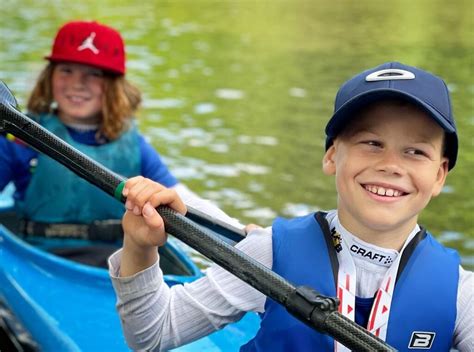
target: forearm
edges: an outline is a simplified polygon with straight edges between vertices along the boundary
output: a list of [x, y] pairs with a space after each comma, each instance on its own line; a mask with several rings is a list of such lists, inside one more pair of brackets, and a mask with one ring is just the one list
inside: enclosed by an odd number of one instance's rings
[[244, 313], [234, 308], [220, 295], [211, 287], [209, 280], [205, 277], [188, 285], [175, 285], [170, 289], [163, 280], [163, 275], [157, 263], [131, 277], [118, 277], [121, 252], [117, 252], [110, 259], [110, 274], [118, 299], [117, 307], [121, 320], [124, 335], [130, 347], [135, 350], [151, 350], [156, 351], [167, 350], [188, 343], [212, 332], [232, 321], [238, 320]]
[[[135, 349], [156, 350], [163, 350], [172, 348], [191, 342], [216, 330], [231, 322], [239, 320], [246, 311], [253, 311], [262, 312], [265, 304], [265, 296], [218, 266], [211, 267], [206, 276], [189, 284], [172, 286], [171, 290], [164, 282], [161, 271], [156, 263], [144, 271], [129, 278], [117, 277], [120, 269], [120, 252], [116, 252], [110, 259], [109, 263], [111, 276], [118, 299], [118, 308], [123, 326], [123, 330], [130, 347]], [[271, 233], [269, 229], [261, 229], [253, 232], [244, 240], [237, 244], [240, 249], [265, 265], [271, 267], [272, 257]]]
[[120, 277], [122, 255], [124, 250], [120, 250], [112, 255], [109, 260], [109, 273], [111, 277], [113, 286], [117, 296], [117, 308], [125, 337], [128, 344], [133, 350], [159, 350], [161, 331], [161, 324], [158, 323], [156, 317], [160, 317], [160, 311], [165, 313], [166, 309], [160, 309], [164, 304], [160, 302], [167, 302], [169, 294], [167, 285], [162, 284], [163, 279], [163, 275], [157, 262], [145, 270], [129, 277]]

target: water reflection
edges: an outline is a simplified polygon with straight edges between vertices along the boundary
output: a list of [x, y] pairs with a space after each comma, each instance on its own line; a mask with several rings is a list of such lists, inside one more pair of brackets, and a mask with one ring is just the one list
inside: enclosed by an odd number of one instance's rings
[[143, 104], [144, 109], [161, 109], [178, 108], [182, 107], [184, 105], [184, 101], [183, 99], [173, 98], [165, 98], [161, 99], [146, 99]]
[[206, 114], [214, 112], [216, 110], [216, 106], [212, 103], [208, 103], [204, 102], [202, 103], [198, 103], [194, 108], [194, 113], [199, 114]]
[[218, 98], [232, 100], [236, 100], [244, 98], [245, 93], [239, 90], [235, 89], [226, 88], [222, 88], [216, 90], [215, 94]]

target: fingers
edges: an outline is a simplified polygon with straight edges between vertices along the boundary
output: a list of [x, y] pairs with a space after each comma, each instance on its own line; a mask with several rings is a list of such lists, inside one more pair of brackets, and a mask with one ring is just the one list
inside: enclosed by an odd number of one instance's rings
[[127, 194], [127, 200], [125, 204], [126, 208], [131, 211], [136, 215], [140, 215], [143, 207], [150, 197], [164, 188], [164, 186], [145, 178], [140, 176], [129, 179], [126, 183], [123, 192], [124, 195]]
[[124, 188], [122, 191], [122, 195], [125, 197], [127, 197], [130, 189], [131, 188], [138, 183], [144, 180], [144, 177], [140, 176], [136, 176], [136, 177], [131, 178], [126, 181]]
[[174, 189], [162, 189], [159, 193], [155, 193], [149, 198], [149, 202], [152, 206], [156, 208], [160, 205], [167, 205], [183, 215], [187, 213], [187, 209], [185, 205], [179, 197], [177, 193]]
[[140, 176], [129, 179], [126, 183], [123, 192], [127, 194], [127, 200], [131, 201], [136, 205], [142, 208], [147, 200], [154, 194], [165, 188], [165, 187], [160, 184], [149, 179]]
[[155, 230], [164, 232], [164, 224], [163, 220], [156, 210], [151, 204], [147, 202], [144, 206], [142, 212], [143, 217], [145, 222], [150, 228]]
[[161, 205], [168, 205], [177, 211], [182, 214], [186, 214], [186, 207], [175, 191], [167, 188], [156, 182], [139, 176], [129, 179], [126, 183], [122, 194], [127, 196], [126, 208], [131, 211], [136, 215], [140, 215], [141, 214], [146, 203], [148, 203], [155, 208]]

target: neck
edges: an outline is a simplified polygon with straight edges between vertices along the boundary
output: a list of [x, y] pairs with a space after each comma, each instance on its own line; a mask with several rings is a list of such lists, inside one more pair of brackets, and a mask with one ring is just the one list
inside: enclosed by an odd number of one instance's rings
[[339, 223], [349, 232], [356, 237], [366, 242], [382, 248], [392, 249], [400, 251], [405, 243], [408, 237], [418, 225], [416, 220], [408, 222], [402, 225], [387, 227], [383, 227], [381, 226], [377, 228], [365, 226], [363, 224], [353, 221], [351, 217], [346, 216], [343, 212], [338, 212]]

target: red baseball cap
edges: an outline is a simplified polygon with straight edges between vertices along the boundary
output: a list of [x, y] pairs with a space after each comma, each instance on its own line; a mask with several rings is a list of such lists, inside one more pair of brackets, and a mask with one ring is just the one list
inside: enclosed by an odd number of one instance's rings
[[55, 38], [51, 55], [44, 57], [53, 62], [59, 62], [66, 61], [90, 65], [107, 71], [122, 75], [125, 74], [125, 51], [124, 42], [119, 32], [112, 28], [94, 21], [73, 21], [65, 24], [60, 28]]

